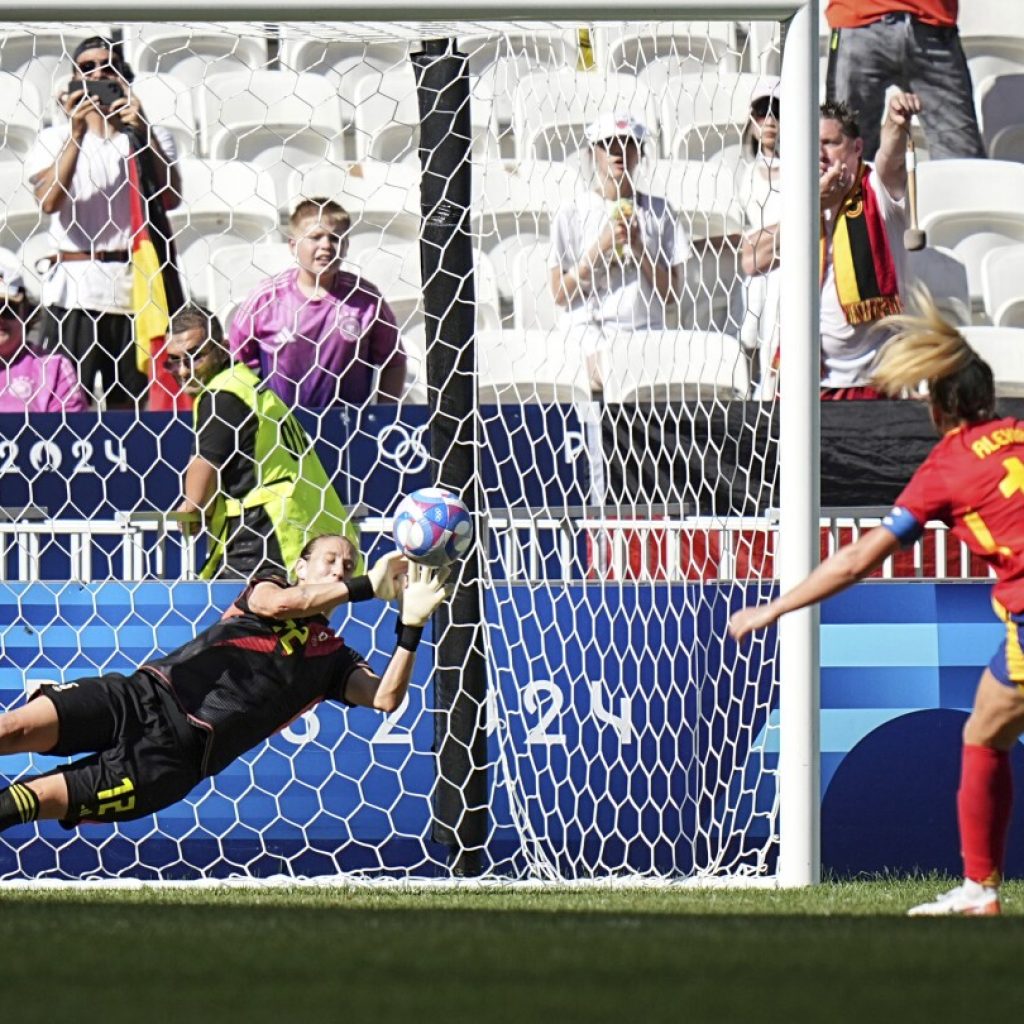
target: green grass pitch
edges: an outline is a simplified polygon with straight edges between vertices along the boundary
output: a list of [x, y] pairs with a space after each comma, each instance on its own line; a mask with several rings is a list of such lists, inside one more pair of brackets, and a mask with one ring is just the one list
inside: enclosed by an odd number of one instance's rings
[[1022, 1002], [1018, 956], [1024, 937], [1024, 882], [1006, 886], [1003, 918], [908, 920], [903, 911], [949, 884], [943, 879], [886, 880], [829, 884], [801, 891], [657, 889], [511, 890], [292, 889], [33, 891], [0, 889], [4, 1019], [22, 1024], [38, 1021], [154, 1022], [433, 1021], [557, 1022], [738, 1021], [959, 1021], [1009, 1013]]

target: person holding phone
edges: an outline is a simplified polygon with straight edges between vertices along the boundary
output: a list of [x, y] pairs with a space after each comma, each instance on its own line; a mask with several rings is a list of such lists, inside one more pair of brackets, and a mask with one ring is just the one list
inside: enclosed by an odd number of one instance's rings
[[50, 235], [53, 245], [42, 285], [43, 323], [40, 341], [47, 350], [64, 354], [77, 365], [84, 388], [108, 407], [135, 407], [147, 388], [147, 377], [137, 366], [132, 322], [131, 215], [132, 190], [128, 163], [138, 153], [131, 136], [141, 141], [156, 169], [157, 186], [166, 208], [174, 208], [182, 202], [174, 139], [164, 128], [148, 124], [142, 106], [130, 89], [132, 72], [114, 45], [99, 36], [81, 42], [73, 54], [73, 72], [59, 97], [68, 122], [43, 129], [26, 159], [26, 171], [43, 212], [51, 215]]

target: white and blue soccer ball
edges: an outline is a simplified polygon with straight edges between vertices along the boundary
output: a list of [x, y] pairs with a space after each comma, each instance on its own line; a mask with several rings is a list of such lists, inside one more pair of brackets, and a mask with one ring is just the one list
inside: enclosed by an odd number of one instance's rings
[[393, 533], [397, 548], [411, 560], [434, 567], [446, 566], [465, 554], [472, 541], [472, 521], [467, 507], [456, 494], [441, 488], [428, 487], [413, 491], [401, 501], [395, 513]]

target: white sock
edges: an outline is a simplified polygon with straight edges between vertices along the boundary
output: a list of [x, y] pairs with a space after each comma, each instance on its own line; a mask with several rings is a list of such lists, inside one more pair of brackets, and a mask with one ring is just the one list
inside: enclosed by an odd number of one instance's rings
[[965, 878], [963, 884], [964, 894], [971, 898], [979, 898], [988, 894], [994, 894], [998, 892], [998, 887], [993, 887], [985, 886], [981, 883], [971, 879]]

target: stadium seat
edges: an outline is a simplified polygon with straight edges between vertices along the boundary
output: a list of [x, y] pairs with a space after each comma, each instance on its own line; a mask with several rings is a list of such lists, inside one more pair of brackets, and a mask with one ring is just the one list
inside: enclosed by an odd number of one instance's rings
[[1014, 74], [1002, 74], [990, 77], [975, 85], [975, 99], [978, 110], [981, 132], [989, 157], [1000, 159], [992, 150], [993, 141], [1000, 132], [1008, 128], [1019, 129], [1024, 108], [1024, 72]]
[[215, 159], [249, 160], [272, 175], [278, 195], [278, 205], [287, 205], [290, 199], [287, 193], [289, 176], [293, 170], [314, 161], [336, 162], [342, 155], [340, 120], [337, 96], [330, 82], [321, 76], [283, 71], [247, 71], [209, 76], [198, 93], [200, 127], [206, 154]]
[[[746, 62], [750, 70], [759, 74], [777, 76], [781, 69], [781, 27], [778, 21], [754, 21], [745, 26], [747, 34]], [[827, 51], [827, 34], [822, 40], [820, 34], [821, 44], [820, 52], [823, 56]], [[820, 17], [824, 18], [824, 5], [819, 10]]]
[[[282, 68], [300, 73], [313, 73], [325, 77], [332, 85], [340, 101], [342, 121], [348, 137], [355, 122], [355, 107], [358, 87], [365, 81], [375, 81], [379, 84], [384, 73], [394, 68], [409, 66], [409, 48], [407, 43], [396, 41], [365, 41], [346, 37], [323, 38], [305, 31], [296, 36], [294, 27], [284, 27], [278, 58]], [[355, 148], [345, 155], [355, 156]]]
[[585, 361], [577, 337], [558, 328], [545, 330], [480, 331], [477, 335], [478, 390], [480, 403], [525, 403], [590, 402], [590, 393], [585, 371]]
[[687, 329], [637, 332], [614, 339], [610, 349], [601, 354], [604, 399], [608, 402], [644, 403], [673, 402], [712, 398], [726, 401], [747, 396], [749, 385], [747, 360], [737, 338], [722, 333]]
[[1007, 199], [1024, 194], [1024, 165], [1007, 161], [955, 160], [927, 161], [917, 167], [919, 224], [926, 232], [930, 246], [950, 248], [967, 267], [972, 303], [980, 304], [982, 296], [980, 266], [983, 256], [991, 249], [1024, 241], [1024, 207]]
[[218, 249], [210, 254], [207, 289], [208, 305], [215, 314], [224, 319], [228, 312], [238, 307], [264, 279], [277, 274], [294, 265], [294, 260], [287, 243], [254, 243], [226, 246]]
[[997, 395], [1005, 397], [1024, 397], [1024, 329], [1008, 327], [971, 326], [961, 329], [968, 342], [991, 367], [995, 379]]
[[287, 217], [298, 201], [303, 198], [326, 197], [340, 203], [352, 218], [352, 234], [383, 231], [412, 239], [418, 237], [420, 221], [420, 175], [418, 169], [409, 164], [365, 160], [343, 166], [319, 163], [297, 169], [291, 174], [288, 187], [289, 204], [281, 210], [282, 217]]
[[168, 214], [178, 254], [179, 267], [188, 282], [190, 295], [197, 300], [209, 299], [209, 270], [213, 253], [222, 248], [244, 244], [278, 241], [278, 216], [273, 181], [267, 173], [243, 162], [193, 159], [182, 160], [179, 165], [182, 179], [183, 202]]
[[744, 228], [743, 211], [737, 203], [736, 170], [730, 161], [724, 159], [719, 161], [660, 160], [650, 170], [642, 169], [638, 183], [639, 189], [652, 195], [663, 197], [683, 220], [690, 238], [714, 237], [740, 233]]
[[971, 300], [966, 266], [952, 251], [929, 246], [921, 250], [907, 253], [907, 273], [908, 283], [919, 282], [927, 288], [940, 310], [958, 324], [969, 324], [971, 320]]
[[751, 97], [756, 86], [764, 83], [764, 77], [754, 72], [713, 76], [687, 75], [672, 78], [661, 93], [664, 151], [667, 156], [682, 159], [703, 160], [726, 147], [739, 144], [749, 119]]
[[[110, 26], [102, 24], [80, 24], [58, 31], [55, 25], [39, 24], [30, 32], [11, 25], [5, 26], [0, 47], [0, 72], [15, 75], [18, 80], [31, 86], [42, 103], [37, 112], [49, 118], [49, 100], [63, 90], [72, 72], [71, 54], [79, 43], [92, 36], [110, 37]], [[4, 84], [0, 93], [6, 93], [8, 87]]]
[[1012, 124], [1000, 129], [992, 138], [988, 146], [988, 155], [990, 159], [1010, 161], [1024, 163], [1024, 124]]
[[551, 250], [550, 241], [537, 241], [533, 246], [522, 246], [512, 261], [512, 285], [513, 325], [518, 330], [546, 330], [563, 325], [563, 311], [556, 303], [550, 287], [550, 273], [548, 262]]
[[125, 54], [136, 73], [151, 72], [172, 74], [188, 87], [195, 89], [204, 84], [211, 75], [264, 68], [268, 61], [266, 39], [208, 25], [166, 24], [130, 24], [123, 27]]
[[196, 124], [192, 90], [186, 83], [174, 75], [153, 73], [141, 73], [136, 76], [131, 86], [132, 92], [138, 96], [149, 124], [161, 126], [171, 132], [177, 147], [179, 158], [192, 156], [196, 148]]
[[573, 200], [588, 186], [573, 163], [523, 160], [512, 166], [500, 161], [490, 161], [474, 167], [472, 209], [474, 234], [480, 237], [485, 249], [491, 248], [501, 240], [524, 234], [548, 234], [551, 219], [560, 206]]
[[492, 133], [497, 137], [500, 156], [510, 158], [515, 155], [515, 141], [512, 130], [515, 91], [519, 81], [528, 74], [545, 69], [554, 70], [572, 68], [576, 63], [576, 33], [571, 30], [529, 31], [517, 26], [502, 33], [489, 33], [460, 37], [460, 48], [468, 57], [472, 102], [485, 104], [490, 109]]
[[29, 80], [22, 80], [17, 74], [0, 72], [0, 141], [0, 162], [17, 162], [19, 166], [38, 136], [43, 118], [41, 99], [36, 87]]
[[0, 245], [15, 252], [34, 233], [46, 227], [50, 218], [42, 213], [31, 186], [25, 178], [23, 165], [19, 162], [5, 161], [0, 163]]
[[[384, 71], [378, 76], [364, 78], [356, 87], [355, 117], [356, 151], [358, 157], [389, 162], [407, 162], [419, 166], [420, 113], [413, 68], [408, 64]], [[478, 158], [497, 157], [499, 152], [497, 137], [491, 123], [490, 104], [477, 96], [470, 104], [472, 150]]]
[[595, 35], [597, 64], [613, 71], [636, 74], [653, 60], [669, 60], [693, 73], [700, 73], [702, 66], [712, 71], [738, 71], [740, 59], [735, 23], [726, 21], [661, 22], [645, 25], [627, 24], [597, 27]]
[[53, 253], [54, 245], [47, 229], [41, 229], [27, 238], [18, 250], [17, 255], [25, 281], [26, 292], [33, 301], [40, 301], [43, 279], [49, 266], [40, 262]]
[[658, 118], [657, 103], [648, 90], [635, 76], [603, 72], [544, 71], [527, 74], [519, 81], [515, 93], [513, 123], [518, 160], [560, 159], [579, 150], [584, 145], [583, 128], [601, 113], [626, 111], [644, 123], [652, 133], [651, 149], [658, 149]]
[[999, 327], [1024, 327], [1024, 245], [1014, 245], [993, 250], [984, 256], [981, 266], [982, 285], [985, 310], [993, 325]]
[[537, 247], [543, 248], [545, 265], [551, 241], [545, 236], [524, 231], [520, 234], [515, 234], [501, 240], [492, 248], [486, 252], [495, 271], [502, 316], [502, 324], [511, 326], [514, 309], [516, 260], [520, 252]]

